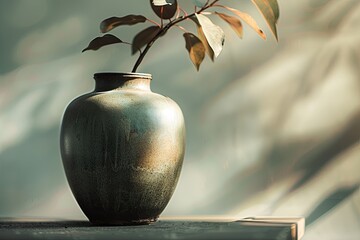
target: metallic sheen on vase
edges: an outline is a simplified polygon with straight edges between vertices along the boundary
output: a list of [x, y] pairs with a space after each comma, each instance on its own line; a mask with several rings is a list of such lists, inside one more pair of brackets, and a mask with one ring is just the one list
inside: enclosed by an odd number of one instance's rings
[[151, 75], [134, 73], [99, 73], [94, 75], [96, 86], [94, 91], [79, 97], [71, 102], [65, 111], [62, 124], [60, 142], [62, 159], [68, 181], [72, 191], [80, 207], [91, 222], [98, 225], [119, 225], [146, 224], [156, 221], [168, 203], [175, 189], [180, 173], [184, 156], [185, 144], [185, 133], [184, 120], [181, 110], [175, 102], [167, 97], [151, 92], [150, 87]]

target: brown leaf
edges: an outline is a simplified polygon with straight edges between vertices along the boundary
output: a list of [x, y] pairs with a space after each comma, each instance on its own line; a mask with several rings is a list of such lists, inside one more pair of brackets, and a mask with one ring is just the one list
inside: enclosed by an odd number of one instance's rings
[[183, 35], [185, 39], [186, 43], [186, 49], [188, 50], [190, 59], [193, 63], [198, 71], [199, 71], [200, 66], [205, 57], [205, 47], [201, 40], [198, 37], [191, 33], [184, 33]]
[[150, 0], [150, 2], [152, 9], [158, 17], [162, 18], [163, 19], [169, 19], [173, 17], [177, 11], [178, 5], [177, 0], [163, 0], [158, 2], [160, 3], [156, 3], [156, 1], [152, 0]]
[[199, 38], [202, 42], [203, 43], [206, 50], [206, 52], [212, 61], [214, 61], [214, 52], [210, 46], [206, 38], [201, 26], [199, 24], [197, 29], [198, 31], [198, 36]]
[[88, 50], [97, 50], [104, 46], [105, 46], [118, 43], [122, 43], [124, 42], [115, 36], [110, 34], [107, 34], [101, 37], [98, 37], [94, 39], [89, 43], [88, 47], [87, 47], [81, 52], [84, 52]]
[[226, 6], [221, 6], [228, 10], [232, 12], [238, 16], [252, 28], [259, 34], [259, 36], [265, 40], [266, 39], [266, 35], [265, 34], [259, 27], [255, 20], [249, 15], [236, 9]]
[[106, 33], [115, 28], [122, 25], [132, 25], [146, 21], [146, 19], [144, 16], [140, 15], [126, 15], [128, 16], [120, 17], [111, 17], [102, 21], [100, 25], [100, 29], [102, 33]]
[[213, 62], [214, 62], [214, 52], [210, 46], [206, 38], [202, 28], [196, 16], [189, 18], [193, 21], [194, 21], [197, 26], [198, 37], [202, 42], [203, 43], [206, 50], [207, 55], [208, 55]]
[[277, 40], [278, 40], [276, 24], [277, 20], [275, 16], [275, 14], [272, 7], [269, 2], [269, 0], [252, 0], [252, 1], [258, 9], [263, 16], [267, 23], [271, 31]]
[[132, 47], [132, 54], [134, 54], [147, 44], [157, 35], [160, 30], [161, 29], [157, 26], [152, 26], [143, 30], [136, 35], [133, 40]]
[[198, 21], [202, 28], [202, 30], [206, 38], [208, 43], [212, 49], [215, 57], [219, 57], [218, 56], [222, 50], [224, 44], [225, 36], [225, 35], [222, 29], [218, 26], [212, 23], [212, 21], [207, 17], [203, 15], [199, 14], [195, 14], [196, 17]]
[[240, 38], [244, 37], [243, 36], [243, 27], [241, 22], [238, 18], [234, 17], [221, 13], [215, 12], [216, 14], [230, 25]]

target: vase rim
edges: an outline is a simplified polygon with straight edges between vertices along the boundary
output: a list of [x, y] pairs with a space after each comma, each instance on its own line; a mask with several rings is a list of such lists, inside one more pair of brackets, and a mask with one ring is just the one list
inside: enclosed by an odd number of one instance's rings
[[127, 72], [97, 72], [99, 73], [95, 73], [94, 76], [95, 80], [97, 77], [104, 76], [111, 76], [124, 77], [135, 78], [152, 79], [152, 75], [147, 73]]

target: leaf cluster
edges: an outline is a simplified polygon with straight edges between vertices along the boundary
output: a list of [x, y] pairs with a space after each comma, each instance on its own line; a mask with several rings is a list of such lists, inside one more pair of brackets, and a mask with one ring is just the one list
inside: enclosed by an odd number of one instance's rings
[[[149, 0], [152, 9], [159, 19], [159, 23], [144, 16], [131, 14], [123, 17], [111, 17], [102, 21], [100, 25], [100, 31], [105, 35], [93, 39], [83, 51], [92, 50], [97, 50], [105, 46], [119, 43], [131, 45], [132, 54], [139, 52], [139, 56], [132, 71], [135, 72], [151, 47], [156, 40], [165, 35], [170, 28], [177, 27], [183, 31], [183, 35], [185, 42], [185, 47], [189, 54], [190, 59], [198, 71], [206, 55], [213, 61], [222, 51], [225, 39], [225, 34], [221, 27], [213, 23], [210, 16], [216, 16], [230, 25], [237, 35], [241, 38], [243, 37], [243, 23], [249, 25], [261, 38], [265, 40], [266, 36], [253, 18], [248, 14], [237, 9], [232, 8], [228, 6], [219, 4], [220, 0], [193, 0], [195, 10], [190, 14], [180, 7], [177, 0]], [[263, 16], [273, 35], [278, 41], [277, 24], [279, 17], [279, 6], [277, 0], [251, 0]], [[135, 35], [131, 43], [124, 41], [108, 32], [120, 26], [140, 24], [140, 23], [150, 22], [152, 25], [145, 28]], [[188, 31], [179, 24], [185, 20], [190, 20], [196, 24], [197, 34]], [[218, 11], [209, 11], [215, 7]]]

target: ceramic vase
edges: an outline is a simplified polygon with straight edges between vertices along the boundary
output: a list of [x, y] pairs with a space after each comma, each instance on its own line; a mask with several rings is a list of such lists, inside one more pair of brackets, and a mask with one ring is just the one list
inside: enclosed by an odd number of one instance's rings
[[168, 203], [175, 189], [181, 170], [184, 156], [185, 144], [185, 131], [183, 114], [178, 105], [170, 98], [151, 92], [150, 85], [152, 78], [150, 74], [128, 73], [99, 73], [94, 75], [95, 83], [95, 90], [77, 98], [69, 104], [64, 114], [61, 129], [60, 145], [63, 164], [69, 185], [79, 205], [92, 224], [100, 225], [123, 225], [146, 224], [156, 221]]

